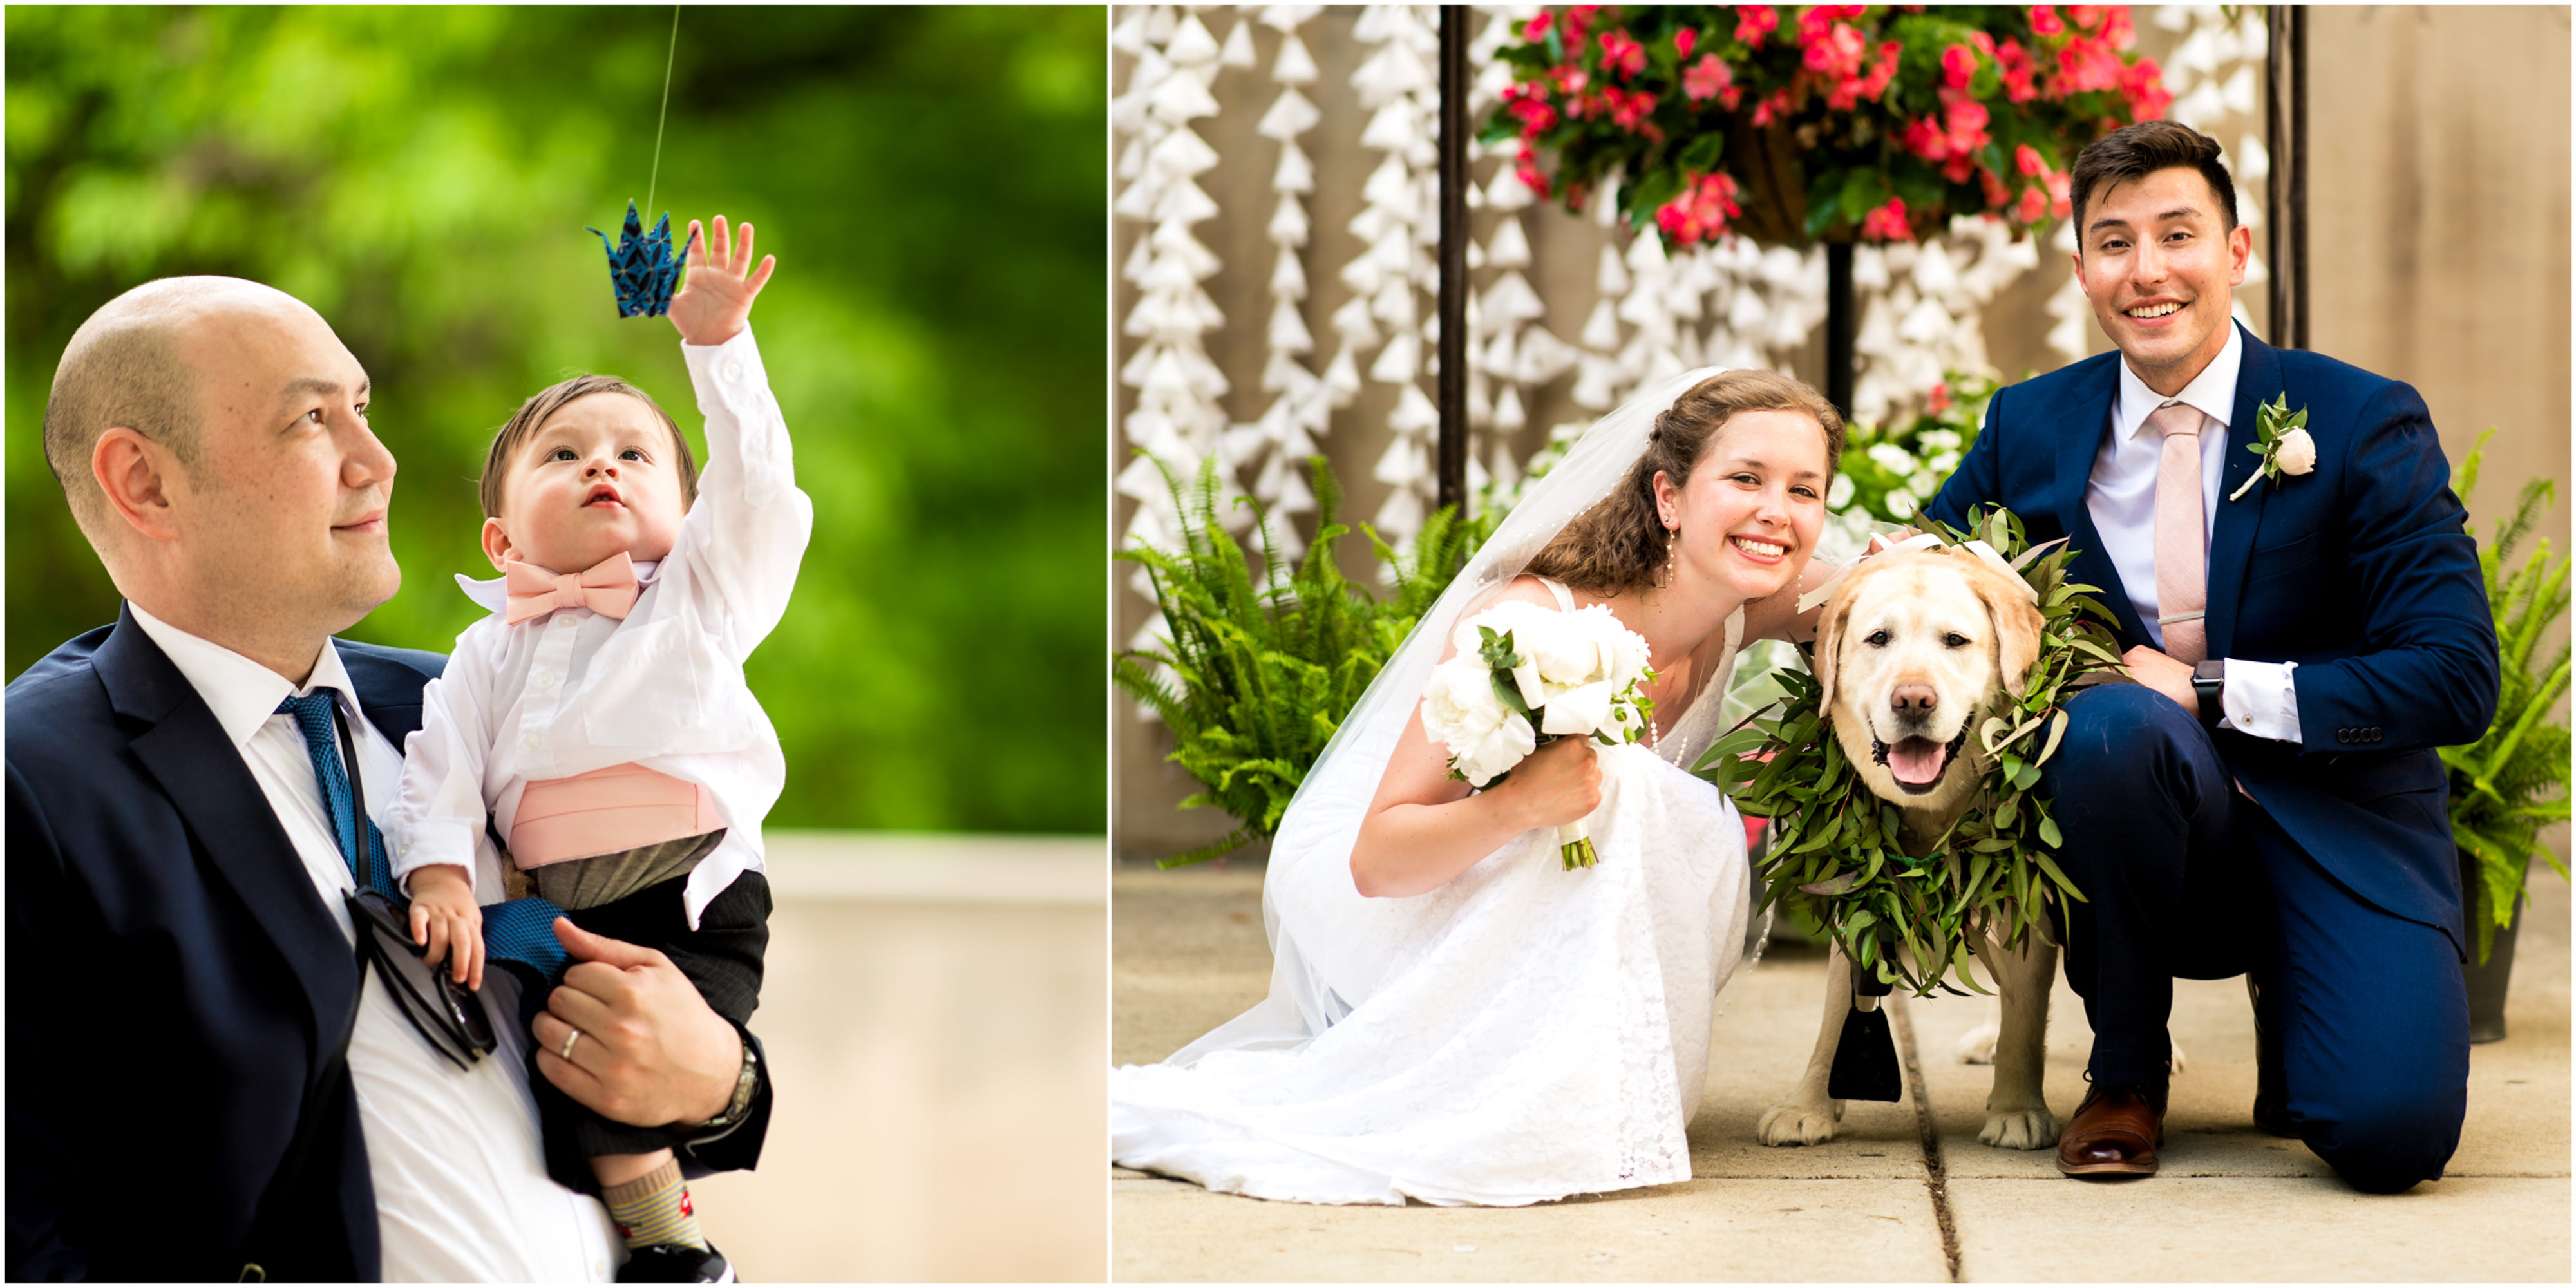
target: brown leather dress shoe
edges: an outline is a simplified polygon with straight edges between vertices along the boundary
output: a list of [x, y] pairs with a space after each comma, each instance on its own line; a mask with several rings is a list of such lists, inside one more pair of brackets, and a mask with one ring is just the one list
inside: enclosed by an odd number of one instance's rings
[[2060, 1172], [2070, 1176], [2121, 1175], [2153, 1175], [2159, 1167], [2157, 1148], [2163, 1141], [2162, 1121], [2166, 1107], [2167, 1086], [2161, 1083], [2113, 1085], [2094, 1083], [2059, 1140], [2057, 1162]]

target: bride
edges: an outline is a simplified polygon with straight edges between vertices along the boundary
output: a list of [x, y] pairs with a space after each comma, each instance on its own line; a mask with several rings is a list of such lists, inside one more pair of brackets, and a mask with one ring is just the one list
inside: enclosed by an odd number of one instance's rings
[[[1516, 1205], [1690, 1178], [1686, 1127], [1703, 1089], [1716, 993], [1743, 961], [1753, 906], [1742, 824], [1720, 791], [1686, 771], [1719, 732], [1725, 677], [1742, 642], [1797, 631], [1796, 592], [1820, 532], [1843, 430], [1833, 406], [1802, 383], [1770, 372], [1699, 370], [1654, 384], [1594, 426], [1515, 509], [1414, 630], [1334, 736], [1281, 822], [1265, 879], [1265, 915], [1276, 965], [1267, 1000], [1157, 1065], [1115, 1069], [1110, 1085], [1113, 1160], [1229, 1192], [1304, 1202]], [[1603, 749], [1570, 737], [1546, 745], [1485, 792], [1453, 779], [1416, 712], [1427, 680], [1462, 617], [1508, 598], [1564, 610], [1601, 603], [1650, 646], [1656, 719], [1645, 742]], [[1589, 816], [1598, 866], [1563, 871], [1553, 826]]]

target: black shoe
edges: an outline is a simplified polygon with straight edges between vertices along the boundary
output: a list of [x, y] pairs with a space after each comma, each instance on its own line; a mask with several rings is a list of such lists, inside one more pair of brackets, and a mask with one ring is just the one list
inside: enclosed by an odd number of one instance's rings
[[2296, 1139], [2299, 1134], [2289, 1115], [2281, 1049], [2281, 1026], [2277, 1014], [2267, 1015], [2267, 1008], [2260, 988], [2249, 973], [2247, 980], [2248, 1000], [2252, 1002], [2257, 1040], [2257, 1085], [2252, 1114], [2256, 1127], [2272, 1136]]
[[711, 1247], [701, 1248], [680, 1245], [658, 1244], [631, 1251], [629, 1258], [618, 1270], [615, 1281], [623, 1283], [684, 1283], [729, 1284], [736, 1282], [733, 1269], [725, 1257]]

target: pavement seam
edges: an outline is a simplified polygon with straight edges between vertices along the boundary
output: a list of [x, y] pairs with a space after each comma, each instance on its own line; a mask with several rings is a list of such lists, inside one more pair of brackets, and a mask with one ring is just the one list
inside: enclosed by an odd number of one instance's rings
[[1933, 1118], [1918, 1057], [1909, 1006], [1890, 993], [1892, 1020], [1906, 1081], [1911, 1089], [1929, 1196], [1940, 1233], [1949, 1282], [1961, 1283], [1961, 1250], [1953, 1214], [1946, 1191], [1946, 1168], [1938, 1131]]

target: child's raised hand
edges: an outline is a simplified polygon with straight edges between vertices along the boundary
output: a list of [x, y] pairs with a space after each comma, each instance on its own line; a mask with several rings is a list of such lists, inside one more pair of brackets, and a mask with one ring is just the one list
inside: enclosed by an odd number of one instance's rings
[[408, 879], [411, 896], [410, 925], [415, 942], [424, 945], [423, 962], [433, 968], [447, 960], [453, 980], [479, 991], [482, 980], [485, 948], [480, 931], [481, 914], [463, 867], [436, 863], [413, 870]]
[[776, 263], [774, 256], [763, 257], [755, 270], [751, 268], [755, 229], [747, 222], [740, 225], [738, 246], [729, 239], [726, 219], [720, 214], [713, 217], [712, 236], [701, 236], [701, 225], [694, 219], [689, 224], [690, 247], [684, 284], [670, 302], [666, 314], [688, 345], [715, 346], [730, 340], [742, 330], [757, 294], [769, 279]]

